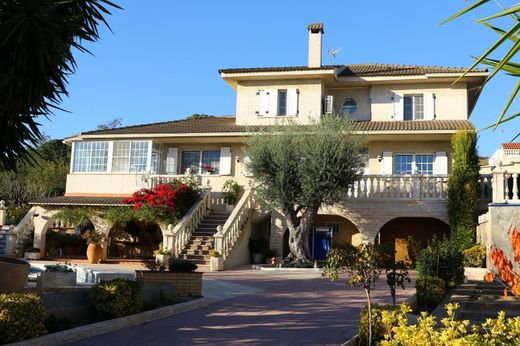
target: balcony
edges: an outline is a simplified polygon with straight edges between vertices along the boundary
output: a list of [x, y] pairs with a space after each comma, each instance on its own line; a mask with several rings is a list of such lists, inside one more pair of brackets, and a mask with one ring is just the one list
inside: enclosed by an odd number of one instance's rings
[[[354, 183], [348, 192], [348, 198], [355, 199], [404, 199], [427, 200], [447, 200], [447, 184], [449, 175], [412, 175], [408, 176], [396, 175], [363, 175], [360, 180]], [[481, 175], [479, 182], [480, 184], [480, 198], [483, 200], [491, 200], [492, 196], [492, 182], [491, 175]]]

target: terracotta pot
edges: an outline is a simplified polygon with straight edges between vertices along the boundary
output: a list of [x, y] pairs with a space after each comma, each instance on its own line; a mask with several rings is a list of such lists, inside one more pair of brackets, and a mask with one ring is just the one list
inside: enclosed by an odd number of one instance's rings
[[27, 281], [29, 268], [30, 267], [29, 263], [23, 260], [15, 259], [14, 258], [0, 257], [0, 292], [19, 292], [24, 290], [24, 287]]
[[102, 246], [99, 244], [90, 243], [87, 248], [87, 252], [86, 253], [88, 261], [92, 264], [96, 264], [99, 263], [102, 257]]

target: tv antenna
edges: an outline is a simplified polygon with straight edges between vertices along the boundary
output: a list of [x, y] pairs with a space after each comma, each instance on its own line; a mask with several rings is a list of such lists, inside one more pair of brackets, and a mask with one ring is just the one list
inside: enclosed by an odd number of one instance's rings
[[341, 51], [341, 47], [339, 48], [332, 48], [328, 49], [328, 53], [327, 51], [328, 57], [328, 62], [330, 66], [331, 64], [331, 60], [332, 62]]

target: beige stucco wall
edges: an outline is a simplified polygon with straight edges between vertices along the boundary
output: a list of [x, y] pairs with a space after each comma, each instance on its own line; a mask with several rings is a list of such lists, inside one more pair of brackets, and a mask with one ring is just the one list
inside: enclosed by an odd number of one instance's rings
[[341, 246], [347, 244], [351, 244], [355, 246], [360, 245], [359, 231], [355, 225], [347, 219], [337, 215], [317, 215], [317, 216], [314, 222], [314, 226], [321, 227], [326, 227], [328, 223], [339, 223], [339, 232], [333, 234], [332, 241], [332, 245], [335, 247]]
[[419, 154], [434, 154], [437, 152], [446, 152], [448, 156], [448, 173], [451, 173], [451, 144], [448, 140], [440, 141], [431, 141], [409, 140], [404, 139], [401, 141], [373, 141], [368, 143], [369, 165], [369, 174], [383, 174], [383, 161], [379, 162], [377, 157], [383, 153], [381, 152], [392, 152], [396, 154], [414, 153]]
[[[272, 124], [284, 119], [292, 119], [298, 123], [307, 124], [314, 120], [318, 120], [321, 114], [322, 94], [322, 84], [321, 80], [311, 79], [313, 80], [300, 80], [274, 81], [270, 80], [262, 81], [242, 81], [237, 84], [236, 118], [239, 125], [265, 125]], [[282, 117], [272, 116], [259, 116], [255, 114], [258, 107], [258, 98], [257, 94], [258, 90], [266, 90], [287, 89], [290, 88], [298, 88], [300, 93], [299, 96], [299, 116], [286, 116]]]
[[372, 121], [388, 121], [393, 120], [394, 110], [394, 104], [392, 98], [393, 94], [397, 94], [401, 95], [408, 94], [417, 94], [429, 92], [435, 93], [436, 97], [435, 109], [436, 119], [462, 119], [464, 120], [468, 118], [468, 111], [466, 83], [459, 83], [452, 85], [449, 83], [426, 83], [420, 84], [373, 85], [370, 93], [372, 108]]
[[352, 119], [357, 120], [371, 120], [370, 91], [370, 87], [364, 87], [362, 88], [353, 88], [345, 89], [331, 88], [326, 91], [327, 95], [332, 95], [334, 98], [334, 109], [336, 113], [340, 113], [342, 105], [346, 100], [350, 98], [354, 100], [357, 104], [357, 108], [356, 112], [352, 115]]

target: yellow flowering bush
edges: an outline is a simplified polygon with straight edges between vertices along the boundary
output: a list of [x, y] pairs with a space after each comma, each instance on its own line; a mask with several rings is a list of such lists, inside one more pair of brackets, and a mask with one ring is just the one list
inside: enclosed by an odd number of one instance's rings
[[445, 346], [516, 345], [518, 345], [520, 338], [520, 317], [506, 318], [505, 313], [501, 311], [496, 319], [488, 319], [480, 326], [475, 325], [469, 326], [469, 320], [454, 320], [455, 313], [459, 306], [455, 303], [446, 304], [447, 317], [441, 320], [442, 327], [436, 327], [437, 323], [436, 318], [423, 311], [416, 326], [409, 324], [407, 314], [411, 311], [408, 305], [402, 304], [399, 310], [381, 311], [381, 320], [385, 334], [385, 339], [379, 345], [386, 346], [414, 346], [418, 345]]

